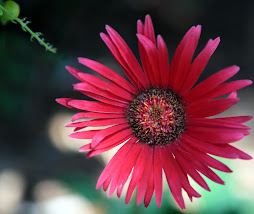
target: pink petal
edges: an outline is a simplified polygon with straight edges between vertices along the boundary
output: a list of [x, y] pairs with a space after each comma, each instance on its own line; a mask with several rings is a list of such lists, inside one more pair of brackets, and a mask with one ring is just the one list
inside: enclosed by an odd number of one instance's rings
[[103, 145], [105, 146], [99, 146], [101, 147], [97, 146], [100, 148], [93, 148], [91, 145], [92, 150], [87, 153], [86, 157], [87, 159], [99, 154], [100, 154], [109, 150], [116, 147], [117, 146], [125, 142], [131, 138], [131, 135], [129, 135], [117, 141], [116, 140], [112, 142], [112, 143], [107, 146]]
[[145, 144], [144, 144], [139, 156], [133, 170], [132, 176], [126, 195], [126, 199], [125, 203], [128, 204], [132, 196], [133, 192], [137, 185], [137, 184], [141, 179], [143, 172], [146, 167], [146, 163], [148, 159], [150, 156], [149, 150], [149, 146]]
[[84, 146], [79, 149], [79, 152], [83, 152], [88, 151], [91, 149], [91, 143], [88, 144]]
[[109, 185], [111, 181], [111, 176], [109, 176], [103, 184], [103, 190], [106, 191], [107, 190]]
[[230, 143], [241, 140], [244, 136], [244, 133], [234, 131], [226, 133], [225, 130], [220, 132], [218, 128], [217, 130], [219, 131], [215, 132], [202, 132], [200, 127], [200, 132], [198, 132], [194, 131], [193, 127], [190, 126], [188, 130], [185, 131], [186, 134], [201, 141], [203, 141], [214, 144], [225, 144]]
[[75, 99], [68, 101], [68, 105], [77, 109], [78, 109], [86, 111], [100, 112], [105, 113], [110, 113], [121, 114], [125, 113], [125, 109], [120, 107], [112, 106], [113, 105], [106, 104], [99, 102], [94, 101], [78, 100], [73, 100]]
[[132, 71], [135, 76], [136, 79], [140, 82], [144, 89], [148, 87], [148, 84], [146, 78], [140, 65], [132, 52], [125, 42], [122, 38], [114, 29], [107, 25], [106, 28], [107, 31], [114, 44], [115, 44], [123, 58]]
[[[139, 51], [142, 64], [144, 72], [146, 75], [149, 83], [154, 86], [156, 85], [155, 78], [153, 73], [152, 68], [149, 62], [149, 60], [144, 48], [143, 47], [139, 41], [138, 43]], [[140, 34], [144, 35], [144, 28], [143, 24], [141, 20], [138, 20], [137, 25], [137, 33]]]
[[83, 72], [75, 68], [69, 66], [65, 66], [66, 70], [68, 71], [75, 77], [79, 80], [81, 81], [83, 80], [79, 77], [78, 73], [82, 73]]
[[86, 94], [86, 92], [88, 92], [87, 94], [93, 94], [93, 96], [96, 96], [101, 97], [105, 99], [109, 99], [114, 101], [118, 101], [116, 103], [119, 105], [124, 105], [128, 104], [129, 100], [128, 102], [127, 100], [122, 98], [115, 94], [113, 94], [103, 88], [99, 88], [88, 83], [84, 82], [80, 83], [79, 83], [72, 85], [74, 86], [74, 90], [77, 90], [81, 92]]
[[205, 127], [223, 128], [232, 129], [248, 130], [251, 128], [249, 127], [240, 123], [229, 120], [220, 120], [220, 118], [191, 118], [188, 122], [188, 126]]
[[174, 159], [173, 159], [175, 167], [177, 171], [178, 177], [179, 175], [179, 179], [181, 183], [182, 188], [186, 191], [190, 198], [194, 197], [198, 197], [198, 198], [202, 196], [196, 191], [196, 190], [191, 187], [193, 186], [191, 186], [189, 181], [187, 175], [180, 166], [178, 162]]
[[247, 160], [251, 160], [252, 158], [251, 156], [240, 150], [235, 147], [230, 145], [226, 145], [226, 148], [225, 149], [229, 152], [236, 154], [237, 154], [239, 159]]
[[154, 190], [154, 167], [152, 163], [151, 167], [149, 179], [147, 187], [144, 198], [144, 204], [146, 208], [149, 206]]
[[237, 81], [226, 83], [223, 84], [218, 86], [212, 91], [207, 94], [206, 94], [201, 98], [208, 99], [213, 99], [224, 95], [235, 91], [247, 86], [253, 83], [252, 82], [251, 80], [237, 80]]
[[69, 137], [79, 139], [92, 139], [96, 133], [100, 131], [101, 130], [88, 130], [90, 131], [85, 131], [73, 133], [69, 135]]
[[200, 75], [203, 71], [209, 60], [211, 56], [216, 49], [220, 41], [220, 38], [216, 38], [215, 40], [210, 39], [205, 47], [196, 58], [192, 64], [191, 65], [188, 75], [185, 79], [183, 86], [179, 92], [180, 95], [184, 95], [191, 89], [198, 79]]
[[99, 95], [94, 93], [77, 90], [80, 92], [93, 99], [97, 101], [99, 101], [103, 103], [119, 107], [127, 108], [128, 107], [127, 104], [126, 104], [116, 101], [109, 99], [104, 96]]
[[73, 121], [86, 118], [102, 118], [100, 119], [105, 118], [125, 118], [125, 116], [120, 114], [108, 114], [104, 113], [88, 112], [78, 112], [80, 113], [76, 113], [72, 118], [72, 122]]
[[121, 66], [126, 75], [133, 85], [138, 89], [140, 89], [140, 85], [141, 85], [135, 77], [135, 76], [132, 71], [127, 64], [120, 53], [116, 46], [113, 42], [111, 38], [107, 35], [103, 33], [100, 33], [100, 35], [102, 39], [107, 46], [110, 50], [112, 54], [117, 61]]
[[185, 209], [184, 201], [182, 195], [181, 189], [181, 185], [176, 169], [173, 161], [173, 157], [171, 152], [168, 148], [164, 147], [165, 148], [161, 148], [161, 156], [164, 173], [165, 173], [168, 184], [173, 197], [181, 209]]
[[196, 49], [198, 41], [199, 40], [201, 27], [199, 29], [197, 26], [196, 32], [193, 32], [187, 40], [183, 50], [181, 56], [179, 60], [179, 64], [177, 70], [175, 73], [173, 88], [174, 91], [177, 92], [179, 91], [182, 85], [188, 74], [191, 64], [192, 58]]
[[114, 171], [118, 166], [131, 149], [136, 141], [132, 140], [133, 138], [130, 140], [121, 147], [113, 157], [104, 169], [99, 178], [96, 187], [96, 189], [99, 189], [100, 187]]
[[191, 163], [193, 168], [196, 170], [200, 171], [200, 172], [211, 180], [219, 184], [224, 184], [224, 181], [216, 174], [205, 164], [201, 161], [193, 156], [192, 154], [187, 151], [182, 148], [184, 147], [179, 146], [178, 148], [180, 152], [184, 155], [185, 159]]
[[151, 65], [153, 73], [155, 77], [156, 83], [156, 85], [161, 86], [161, 78], [158, 61], [158, 52], [155, 45], [146, 37], [141, 34], [137, 34], [138, 39], [141, 44], [142, 44], [144, 49], [145, 49], [146, 54]]
[[[174, 86], [175, 82], [175, 78], [176, 72], [177, 72], [181, 57], [182, 54], [184, 49], [187, 42], [187, 41], [193, 33], [197, 33], [197, 35], [200, 34], [201, 26], [194, 27], [194, 25], [185, 35], [178, 46], [173, 57], [172, 62], [170, 67], [169, 76], [169, 83], [168, 83], [171, 88]], [[196, 43], [198, 42], [197, 40]]]
[[115, 134], [118, 132], [123, 130], [129, 128], [129, 125], [127, 124], [122, 124], [118, 125], [115, 125], [108, 128], [102, 130], [96, 134], [93, 138], [92, 143], [92, 147], [93, 147], [97, 146], [100, 142], [106, 138]]
[[161, 156], [160, 147], [156, 146], [154, 150], [154, 163], [153, 161], [154, 167], [153, 166], [154, 172], [154, 181], [155, 191], [156, 203], [159, 208], [161, 205], [163, 190], [162, 185], [163, 187], [162, 176], [162, 165]]
[[95, 146], [94, 145], [92, 141], [92, 145], [91, 143], [92, 148], [96, 150], [106, 148], [113, 145], [117, 146], [123, 142], [124, 142], [124, 139], [129, 138], [132, 136], [132, 130], [128, 129], [124, 129], [126, 130], [122, 130], [112, 135], [101, 141]]
[[151, 15], [147, 15], [145, 16], [144, 31], [144, 35], [155, 45], [156, 45], [155, 38], [154, 28], [153, 25], [152, 20], [150, 16]]
[[131, 93], [136, 95], [138, 93], [136, 88], [131, 85], [127, 80], [111, 69], [97, 62], [86, 58], [80, 58], [82, 57], [78, 58], [79, 62], [84, 65], [95, 71], [97, 73], [106, 79], [121, 87], [126, 90], [127, 90]]
[[186, 108], [186, 114], [190, 117], [196, 117], [200, 118], [203, 117], [207, 117], [211, 116], [216, 115], [225, 111], [235, 104], [240, 100], [236, 98], [224, 98], [226, 99], [212, 100], [201, 100], [191, 104]]
[[199, 185], [208, 191], [210, 191], [210, 189], [206, 182], [205, 181], [196, 170], [197, 169], [194, 169], [191, 162], [188, 162], [187, 158], [186, 160], [184, 156], [184, 155], [172, 146], [173, 152], [175, 156], [175, 159], [186, 173], [190, 175]]
[[198, 151], [182, 141], [181, 140], [181, 145], [188, 151], [197, 158], [202, 161], [208, 166], [221, 171], [229, 173], [232, 172], [226, 165], [219, 161], [213, 158], [205, 153]]
[[162, 81], [162, 86], [165, 88], [169, 87], [168, 86], [169, 67], [169, 65], [168, 52], [167, 47], [163, 39], [160, 35], [158, 35], [157, 40], [158, 52], [158, 56], [160, 72]]
[[185, 133], [185, 134], [181, 136], [185, 143], [189, 143], [187, 144], [205, 153], [210, 153], [210, 154], [222, 157], [227, 158], [235, 159], [239, 157], [236, 153], [233, 153], [227, 150], [228, 145], [222, 144], [212, 144], [204, 142], [205, 141], [198, 140], [189, 136]]
[[212, 75], [205, 80], [200, 83], [187, 93], [184, 99], [185, 102], [190, 103], [194, 102], [200, 98], [202, 96], [215, 88], [220, 84], [227, 80], [238, 72], [240, 68], [237, 66], [230, 66]]
[[127, 180], [131, 172], [132, 168], [133, 168], [140, 153], [140, 151], [142, 147], [142, 145], [138, 143], [133, 146], [130, 151], [125, 157], [122, 162], [118, 165], [118, 167], [114, 172], [111, 183], [110, 188], [108, 193], [108, 197], [110, 197], [118, 186], [123, 186]]
[[67, 103], [73, 100], [75, 99], [69, 98], [57, 98], [56, 101], [57, 102], [62, 105], [72, 109], [78, 109], [76, 108], [71, 106]]
[[142, 175], [141, 179], [139, 179], [137, 193], [137, 205], [140, 205], [142, 201], [142, 199], [146, 191], [148, 185], [150, 172], [152, 168], [153, 158], [153, 148], [149, 147], [148, 154], [148, 160], [147, 158], [146, 162]]
[[231, 117], [217, 118], [215, 119], [219, 120], [224, 123], [224, 122], [229, 120], [233, 122], [239, 123], [243, 123], [247, 122], [253, 118], [253, 116], [234, 116], [236, 117]]
[[129, 101], [131, 101], [133, 100], [133, 96], [127, 91], [116, 85], [105, 81], [100, 78], [90, 74], [84, 73], [80, 73], [78, 74], [82, 79], [83, 81], [98, 88], [102, 90], [105, 90], [109, 92], [117, 97], [118, 96], [125, 99]]
[[96, 126], [104, 126], [118, 124], [127, 124], [127, 122], [125, 118], [113, 118], [109, 119], [96, 119], [84, 121], [80, 122], [70, 123], [65, 126], [67, 127], [79, 127]]

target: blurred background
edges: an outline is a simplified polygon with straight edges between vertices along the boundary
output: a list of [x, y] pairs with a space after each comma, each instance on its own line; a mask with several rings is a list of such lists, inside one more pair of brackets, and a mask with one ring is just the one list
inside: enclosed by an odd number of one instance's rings
[[[136, 34], [136, 23], [138, 19], [144, 20], [145, 15], [149, 13], [152, 17], [155, 27], [156, 34], [161, 34], [166, 41], [169, 51], [170, 59], [184, 34], [192, 25], [202, 24], [202, 33], [196, 54], [203, 48], [209, 38], [221, 37], [221, 43], [201, 77], [199, 81], [204, 79], [215, 72], [227, 66], [236, 64], [241, 67], [241, 71], [232, 79], [254, 79], [253, 67], [254, 63], [254, 1], [184, 0], [76, 0], [69, 1], [57, 0], [52, 1], [48, 0], [26, 1], [17, 0], [21, 8], [20, 18], [26, 17], [33, 23], [29, 25], [35, 32], [39, 31], [45, 34], [44, 38], [58, 48], [57, 55], [48, 52], [34, 40], [30, 43], [30, 35], [22, 31], [19, 25], [9, 23], [5, 26], [0, 26], [0, 192], [0, 214], [90, 214], [133, 213], [137, 214], [148, 213], [205, 213], [250, 214], [254, 213], [254, 161], [230, 160], [221, 160], [234, 170], [234, 174], [218, 173], [226, 183], [224, 187], [208, 181], [212, 191], [208, 192], [194, 185], [203, 197], [195, 200], [191, 204], [185, 194], [187, 210], [182, 211], [177, 207], [170, 194], [167, 185], [165, 185], [162, 207], [157, 209], [154, 196], [147, 210], [143, 205], [137, 207], [134, 196], [129, 205], [125, 205], [123, 195], [120, 201], [115, 195], [109, 199], [102, 190], [95, 190], [95, 186], [100, 173], [114, 153], [110, 152], [87, 160], [83, 153], [78, 153], [78, 149], [87, 142], [68, 138], [73, 129], [64, 127], [70, 120], [75, 111], [66, 108], [56, 103], [55, 99], [61, 97], [68, 97], [86, 99], [84, 95], [72, 91], [72, 84], [79, 82], [65, 70], [64, 65], [70, 65], [86, 72], [92, 71], [78, 64], [77, 57], [81, 56], [97, 60], [124, 75], [112, 56], [99, 37], [99, 32], [105, 32], [104, 25], [108, 24], [118, 31], [138, 58], [138, 52]], [[254, 108], [253, 85], [238, 92], [241, 102], [223, 115], [253, 115]], [[253, 133], [234, 145], [254, 156]], [[248, 122], [249, 126], [253, 127], [253, 122]]]

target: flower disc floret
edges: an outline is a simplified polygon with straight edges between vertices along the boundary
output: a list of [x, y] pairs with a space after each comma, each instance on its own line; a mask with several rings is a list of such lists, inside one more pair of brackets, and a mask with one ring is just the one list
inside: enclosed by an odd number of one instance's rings
[[168, 144], [178, 139], [179, 135], [185, 130], [185, 109], [180, 98], [174, 93], [169, 89], [152, 88], [143, 91], [138, 95], [136, 96], [134, 100], [130, 103], [126, 113], [126, 117], [129, 123], [132, 128], [134, 135], [142, 142], [154, 146], [158, 145], [160, 146]]

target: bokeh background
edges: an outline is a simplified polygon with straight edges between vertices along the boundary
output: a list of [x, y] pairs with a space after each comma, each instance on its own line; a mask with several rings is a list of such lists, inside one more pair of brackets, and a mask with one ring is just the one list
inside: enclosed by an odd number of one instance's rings
[[[83, 95], [72, 91], [72, 84], [79, 82], [64, 69], [65, 64], [76, 67], [86, 72], [92, 71], [77, 63], [77, 57], [82, 56], [96, 60], [114, 69], [122, 74], [121, 70], [99, 37], [99, 32], [105, 32], [104, 25], [108, 24], [115, 28], [126, 41], [137, 56], [136, 19], [144, 20], [145, 15], [149, 13], [152, 17], [156, 33], [163, 36], [168, 46], [170, 59], [185, 32], [193, 25], [202, 24], [202, 33], [196, 54], [203, 48], [209, 38], [221, 37], [221, 43], [201, 77], [199, 81], [204, 79], [215, 72], [227, 66], [235, 64], [241, 66], [241, 71], [232, 79], [254, 79], [254, 1], [186, 0], [76, 0], [69, 1], [57, 0], [29, 0], [23, 1], [17, 0], [21, 8], [20, 18], [27, 17], [33, 23], [29, 25], [34, 31], [44, 32], [46, 40], [54, 44], [58, 50], [57, 54], [48, 53], [36, 41], [30, 42], [30, 35], [22, 31], [19, 25], [11, 23], [0, 27], [0, 210], [0, 214], [95, 214], [134, 213], [138, 214], [147, 213], [203, 213], [250, 214], [254, 213], [254, 161], [230, 160], [222, 160], [233, 169], [234, 174], [218, 173], [227, 182], [224, 187], [208, 181], [212, 191], [208, 192], [198, 187], [197, 188], [202, 195], [202, 199], [197, 199], [191, 204], [185, 196], [187, 209], [183, 212], [177, 207], [170, 194], [167, 185], [165, 185], [162, 207], [158, 209], [153, 198], [150, 205], [147, 209], [142, 205], [137, 207], [134, 196], [129, 205], [125, 205], [123, 196], [119, 200], [115, 195], [109, 199], [101, 189], [96, 192], [95, 187], [99, 175], [114, 153], [110, 152], [87, 160], [84, 155], [76, 151], [86, 142], [68, 138], [68, 134], [72, 132], [71, 128], [64, 128], [65, 124], [70, 122], [73, 111], [57, 104], [54, 100], [59, 97], [71, 97], [85, 99]], [[223, 115], [252, 115], [254, 110], [253, 85], [239, 92], [241, 102]], [[254, 156], [253, 133], [235, 145]], [[254, 128], [253, 121], [247, 124]]]

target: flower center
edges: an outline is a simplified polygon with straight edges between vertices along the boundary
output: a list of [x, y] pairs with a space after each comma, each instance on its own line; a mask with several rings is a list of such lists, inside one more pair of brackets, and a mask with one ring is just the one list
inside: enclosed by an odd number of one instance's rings
[[181, 101], [178, 96], [169, 89], [151, 88], [137, 95], [134, 100], [130, 102], [129, 107], [126, 112], [126, 116], [127, 120], [132, 128], [134, 135], [142, 142], [154, 146], [158, 145], [160, 146], [168, 144], [178, 139], [179, 135], [185, 130], [185, 109]]

